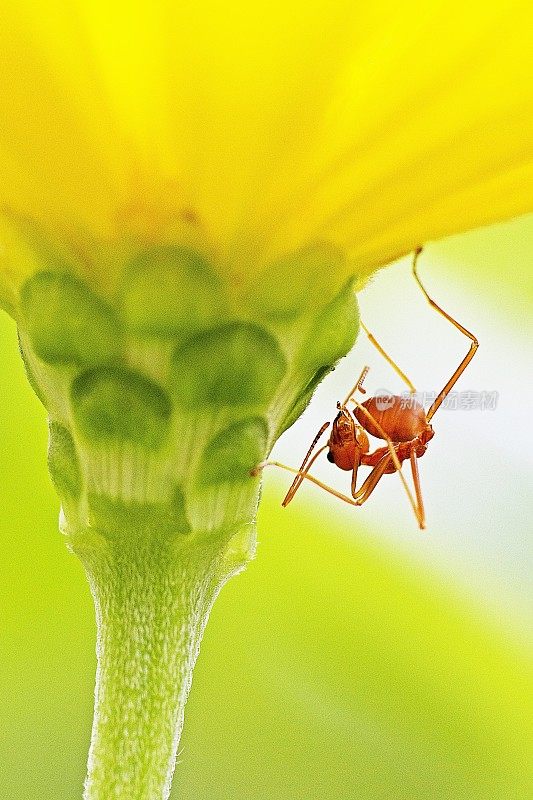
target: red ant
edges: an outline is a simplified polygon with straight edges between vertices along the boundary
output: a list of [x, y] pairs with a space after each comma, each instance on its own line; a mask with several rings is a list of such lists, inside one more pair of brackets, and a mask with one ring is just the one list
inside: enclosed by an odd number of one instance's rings
[[[418, 459], [423, 456], [434, 433], [430, 422], [446, 397], [474, 356], [478, 346], [477, 338], [440, 307], [428, 294], [417, 273], [417, 261], [422, 250], [421, 246], [415, 251], [412, 266], [413, 276], [428, 302], [433, 308], [471, 340], [470, 349], [426, 413], [414, 396], [416, 390], [412, 383], [384, 350], [363, 323], [361, 324], [370, 341], [409, 387], [411, 397], [389, 395], [384, 398], [373, 397], [360, 404], [355, 397], [358, 391], [365, 393], [362, 385], [370, 367], [365, 367], [355, 385], [342, 403], [337, 403], [338, 413], [333, 422], [332, 431], [327, 443], [311, 457], [314, 449], [330, 422], [324, 423], [315, 437], [298, 471], [278, 462], [265, 462], [257, 467], [254, 474], [267, 465], [274, 465], [291, 472], [296, 476], [282, 503], [284, 507], [290, 503], [305, 478], [351, 505], [360, 506], [367, 501], [383, 475], [398, 472], [421, 529], [425, 528], [425, 516], [418, 469]], [[341, 469], [352, 473], [350, 498], [308, 474], [310, 467], [325, 449], [329, 461]], [[404, 460], [410, 461], [415, 493], [413, 497], [401, 469]], [[362, 464], [373, 468], [360, 487], [356, 488], [358, 469]], [[386, 445], [371, 452], [367, 434], [385, 441]], [[355, 403], [355, 410], [351, 412], [347, 407], [348, 402]]]

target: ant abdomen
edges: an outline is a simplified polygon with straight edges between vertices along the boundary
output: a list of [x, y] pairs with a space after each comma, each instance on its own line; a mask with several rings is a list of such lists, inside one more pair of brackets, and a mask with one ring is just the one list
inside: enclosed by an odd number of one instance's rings
[[413, 397], [387, 395], [382, 397], [373, 397], [361, 404], [367, 409], [372, 418], [367, 417], [359, 408], [355, 408], [355, 416], [360, 424], [374, 437], [383, 439], [383, 430], [393, 442], [408, 442], [422, 435], [428, 426], [423, 406]]

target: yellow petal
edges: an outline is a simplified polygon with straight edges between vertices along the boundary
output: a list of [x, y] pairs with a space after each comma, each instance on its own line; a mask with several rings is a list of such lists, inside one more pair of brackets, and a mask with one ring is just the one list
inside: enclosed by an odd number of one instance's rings
[[389, 261], [427, 240], [525, 212], [533, 208], [533, 61], [530, 38], [533, 23], [533, 6], [528, 2], [364, 2], [351, 0], [257, 0], [253, 4], [215, 0], [114, 0], [3, 0], [0, 34], [0, 205], [8, 215], [31, 219], [83, 250], [83, 241], [157, 240], [184, 219], [198, 221], [205, 238], [215, 247], [220, 269], [242, 275], [260, 269], [270, 260], [319, 240], [342, 247], [350, 257], [349, 268], [364, 272]]

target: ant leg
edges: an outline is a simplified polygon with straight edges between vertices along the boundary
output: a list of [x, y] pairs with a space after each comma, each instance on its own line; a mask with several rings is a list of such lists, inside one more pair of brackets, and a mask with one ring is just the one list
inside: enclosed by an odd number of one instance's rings
[[[305, 457], [299, 469], [299, 473], [303, 471], [307, 472], [319, 453], [323, 451], [323, 447], [313, 458], [306, 469], [304, 470], [313, 450], [324, 432], [329, 426], [330, 422], [326, 422], [321, 427], [313, 440]], [[286, 506], [293, 498], [301, 484], [303, 479], [300, 474], [295, 479], [288, 491], [286, 496], [283, 501], [282, 505]]]
[[[358, 492], [358, 496], [357, 505], [362, 505], [367, 501], [390, 464], [391, 458], [390, 454], [385, 454], [374, 468]], [[411, 457], [411, 462], [416, 493], [417, 503], [414, 509], [418, 524], [420, 529], [425, 529], [425, 518], [420, 486], [416, 456], [412, 450]]]
[[426, 527], [425, 520], [425, 514], [423, 500], [421, 490], [418, 466], [418, 461], [415, 450], [413, 449], [410, 454], [411, 470], [412, 470], [413, 480], [417, 501], [418, 511], [417, 515], [420, 529], [424, 529]]
[[361, 411], [375, 426], [379, 432], [381, 437], [386, 441], [390, 456], [398, 473], [405, 490], [414, 513], [420, 523], [417, 503], [415, 501], [411, 492], [402, 471], [401, 464], [393, 444], [391, 440], [370, 412], [361, 404], [354, 400], [355, 404]]
[[358, 495], [361, 490], [356, 491], [356, 486], [358, 471], [358, 469], [361, 464], [362, 458], [362, 454], [360, 449], [356, 447], [355, 450], [354, 463], [352, 471], [351, 488], [351, 493], [353, 498], [357, 499]]
[[[307, 471], [301, 471], [276, 461], [267, 461], [260, 464], [250, 473], [255, 476], [266, 466], [275, 466], [296, 475], [302, 479], [308, 480], [334, 496], [353, 506], [358, 506], [359, 504], [352, 499], [324, 483], [308, 473]], [[319, 453], [326, 449], [327, 445], [320, 449]]]
[[287, 494], [282, 502], [282, 506], [285, 507], [290, 503], [300, 486], [304, 478], [307, 474], [311, 467], [321, 453], [322, 453], [327, 449], [328, 445], [325, 445], [318, 450], [309, 461], [305, 467], [306, 468], [300, 467], [299, 474], [294, 481]]
[[361, 320], [360, 324], [370, 341], [373, 345], [392, 368], [408, 387], [411, 394], [416, 394], [416, 389], [412, 382], [383, 348]]
[[358, 469], [360, 465], [361, 461], [361, 455], [360, 451], [357, 447], [355, 450], [354, 466], [353, 464], [351, 483], [351, 493], [354, 498], [356, 494], [356, 488]]
[[367, 477], [360, 488], [357, 492], [352, 491], [352, 495], [356, 501], [356, 505], [360, 506], [366, 501], [381, 478], [382, 478], [390, 464], [391, 460], [390, 454], [387, 451], [378, 462]]
[[427, 413], [426, 417], [429, 422], [439, 408], [446, 397], [468, 365], [474, 356], [478, 348], [479, 344], [477, 338], [469, 331], [439, 306], [429, 295], [418, 275], [417, 268], [418, 257], [422, 251], [421, 247], [415, 251], [413, 259], [412, 270], [413, 275], [419, 287], [423, 293], [430, 306], [445, 318], [461, 332], [471, 340], [470, 349], [444, 387], [434, 401]]

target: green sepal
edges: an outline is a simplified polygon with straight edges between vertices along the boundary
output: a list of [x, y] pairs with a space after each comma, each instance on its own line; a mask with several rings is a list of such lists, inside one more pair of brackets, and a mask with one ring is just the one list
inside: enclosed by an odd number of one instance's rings
[[101, 367], [81, 373], [73, 383], [71, 393], [71, 404], [78, 429], [86, 439], [95, 444], [114, 442], [130, 442], [151, 449], [158, 449], [165, 440], [170, 426], [171, 404], [166, 392], [157, 384], [137, 372], [119, 367]]
[[265, 457], [268, 435], [268, 427], [266, 421], [258, 416], [238, 422], [220, 432], [217, 436], [208, 443], [198, 470], [198, 482], [203, 485], [214, 485], [227, 482], [233, 483], [251, 480], [250, 471]]
[[234, 407], [266, 405], [274, 394], [287, 369], [285, 358], [275, 338], [264, 329], [252, 323], [233, 322], [203, 332], [187, 341], [174, 352], [172, 367], [173, 394], [179, 404], [188, 409], [196, 409], [204, 407]]
[[88, 367], [113, 360], [120, 352], [122, 341], [122, 333], [119, 319], [112, 307], [92, 292], [84, 282], [66, 273], [45, 271], [35, 274], [24, 285], [21, 292], [21, 309], [33, 348], [38, 356], [46, 363], [83, 366]]
[[139, 334], [160, 337], [172, 337], [192, 333], [220, 320], [225, 314], [225, 302], [221, 282], [202, 255], [186, 248], [167, 246], [144, 251], [138, 255], [127, 265], [121, 289], [121, 308], [128, 327]]
[[59, 496], [77, 500], [80, 496], [82, 489], [82, 479], [80, 466], [75, 444], [69, 431], [63, 426], [56, 422], [50, 421], [49, 430], [48, 469]]

